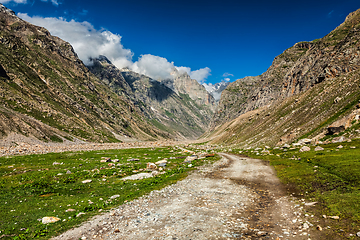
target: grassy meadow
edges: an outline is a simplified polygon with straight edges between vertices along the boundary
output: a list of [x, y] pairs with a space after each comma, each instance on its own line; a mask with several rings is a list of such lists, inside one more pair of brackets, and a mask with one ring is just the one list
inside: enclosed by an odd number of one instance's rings
[[[194, 160], [189, 168], [189, 163], [183, 163], [186, 156], [191, 154], [188, 152], [184, 152], [175, 147], [167, 147], [163, 148], [145, 148], [76, 152], [52, 153], [40, 155], [11, 156], [0, 158], [0, 202], [1, 206], [0, 219], [0, 239], [32, 239], [37, 238], [46, 239], [59, 234], [77, 225], [104, 210], [108, 210], [125, 202], [141, 196], [153, 190], [160, 189], [185, 177], [188, 171], [192, 170], [197, 166], [220, 159], [217, 156]], [[122, 180], [121, 178], [142, 172], [146, 172], [147, 162], [156, 162], [167, 158], [168, 164], [162, 169], [165, 173], [154, 177], [140, 180]], [[54, 223], [44, 224], [40, 221], [44, 217], [57, 217], [62, 220]], [[107, 158], [111, 158], [115, 162], [100, 162]], [[81, 183], [85, 180], [93, 180], [89, 183]], [[134, 161], [127, 161], [131, 159], [139, 159]]]
[[[334, 143], [323, 145], [318, 145], [325, 149], [321, 151], [314, 151], [315, 146], [310, 146], [311, 150], [307, 152], [299, 152], [300, 147], [287, 149], [270, 149], [267, 153], [262, 150], [242, 150], [242, 154], [255, 158], [267, 160], [275, 169], [279, 178], [288, 187], [289, 191], [299, 197], [312, 202], [319, 202], [313, 209], [315, 214], [335, 231], [340, 234], [360, 232], [360, 139], [349, 142]], [[340, 220], [325, 220], [322, 215], [331, 216], [339, 216]]]

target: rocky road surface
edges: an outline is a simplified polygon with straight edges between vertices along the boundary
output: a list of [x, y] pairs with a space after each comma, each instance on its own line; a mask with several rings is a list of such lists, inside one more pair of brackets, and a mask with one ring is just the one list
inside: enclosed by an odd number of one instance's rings
[[222, 159], [213, 165], [203, 166], [183, 180], [161, 190], [152, 192], [148, 195], [120, 206], [108, 212], [93, 218], [79, 227], [71, 230], [53, 239], [175, 239], [320, 239], [314, 230], [310, 232], [311, 223], [306, 220], [303, 207], [286, 195], [282, 185], [276, 177], [272, 168], [260, 160], [222, 153]]

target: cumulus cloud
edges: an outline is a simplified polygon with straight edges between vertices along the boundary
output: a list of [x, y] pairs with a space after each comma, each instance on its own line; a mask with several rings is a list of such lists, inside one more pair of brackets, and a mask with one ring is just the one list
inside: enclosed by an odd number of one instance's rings
[[230, 78], [224, 78], [223, 80], [227, 82], [230, 81]]
[[211, 69], [207, 67], [192, 71], [191, 68], [182, 66], [178, 67], [176, 67], [179, 73], [186, 73], [193, 79], [197, 80], [201, 84], [205, 82], [207, 77], [210, 76]]
[[210, 74], [211, 70], [211, 69], [207, 67], [204, 68], [203, 68], [193, 71], [191, 71], [190, 76], [192, 79], [196, 79], [197, 81], [201, 83], [205, 82], [206, 78], [212, 74]]
[[44, 27], [49, 30], [51, 34], [59, 37], [69, 42], [74, 48], [80, 59], [87, 65], [91, 64], [90, 58], [95, 58], [101, 55], [106, 56], [113, 64], [119, 68], [127, 67], [131, 66], [132, 62], [131, 60], [133, 55], [132, 51], [128, 49], [125, 49], [121, 43], [121, 36], [105, 30], [99, 31], [94, 28], [90, 23], [86, 22], [67, 21], [62, 18], [50, 18], [36, 17], [38, 16], [31, 17], [23, 13], [19, 13], [18, 16], [23, 19], [33, 24]]
[[161, 57], [152, 55], [151, 54], [147, 54], [145, 55], [141, 55], [141, 57], [139, 57], [138, 61], [133, 64], [131, 68], [134, 71], [151, 77], [152, 78], [157, 79], [161, 79], [172, 78], [171, 73], [173, 68], [175, 67], [173, 62], [169, 62], [166, 58]]
[[10, 2], [14, 2], [18, 4], [26, 4], [27, 2], [27, 0], [0, 0], [0, 3], [5, 4]]
[[[177, 68], [179, 72], [185, 72], [189, 74], [192, 79], [195, 79], [202, 84], [210, 74], [211, 70], [207, 67], [192, 71], [191, 68], [182, 66], [180, 67], [175, 66], [173, 62], [170, 62], [165, 58], [148, 54], [141, 55], [136, 62], [132, 62], [133, 52], [129, 49], [124, 48], [121, 42], [121, 36], [106, 30], [97, 30], [88, 22], [78, 22], [74, 20], [67, 21], [65, 18], [46, 18], [35, 16], [31, 17], [25, 13], [19, 13], [18, 16], [23, 19], [33, 24], [44, 27], [49, 30], [51, 34], [59, 37], [71, 44], [81, 60], [87, 65], [92, 65], [91, 58], [96, 58], [101, 55], [105, 56], [119, 69], [127, 67], [134, 71], [148, 76], [155, 79], [165, 79], [174, 77], [171, 74], [174, 68]], [[58, 0], [50, 0], [54, 2]]]

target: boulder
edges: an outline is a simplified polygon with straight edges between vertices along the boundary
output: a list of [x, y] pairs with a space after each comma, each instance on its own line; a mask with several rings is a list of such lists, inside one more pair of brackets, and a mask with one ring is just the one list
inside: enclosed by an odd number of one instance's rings
[[149, 162], [147, 164], [147, 169], [150, 170], [156, 170], [157, 168], [156, 164]]
[[55, 217], [43, 217], [41, 221], [42, 221], [43, 224], [54, 223], [62, 219]]
[[165, 166], [168, 161], [164, 159], [165, 160], [161, 160], [154, 163], [157, 165], [160, 165], [165, 163]]
[[141, 180], [141, 179], [153, 177], [152, 173], [140, 173], [138, 174], [137, 174], [129, 176], [122, 178], [122, 180]]
[[325, 149], [323, 148], [319, 146], [318, 146], [313, 150], [318, 151], [323, 151]]
[[190, 162], [199, 158], [198, 157], [197, 155], [193, 155], [186, 157], [187, 158], [183, 161], [186, 163]]
[[344, 142], [346, 140], [344, 136], [339, 136], [341, 137], [337, 137], [333, 138], [331, 142], [334, 143]]
[[91, 183], [93, 181], [89, 179], [88, 180], [84, 180], [81, 182], [85, 184], [86, 183]]
[[299, 151], [300, 152], [304, 152], [312, 150], [309, 148], [311, 147], [305, 146], [303, 146]]
[[312, 139], [304, 138], [305, 139], [301, 139], [297, 142], [302, 145], [305, 144], [310, 144], [312, 141]]

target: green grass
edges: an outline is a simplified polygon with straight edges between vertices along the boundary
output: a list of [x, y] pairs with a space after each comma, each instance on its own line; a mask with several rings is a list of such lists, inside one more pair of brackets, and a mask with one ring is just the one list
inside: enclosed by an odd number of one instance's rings
[[[264, 155], [259, 152], [258, 156], [254, 150], [248, 150], [244, 152], [247, 156], [268, 160], [274, 167], [280, 180], [291, 188], [293, 192], [306, 198], [310, 201], [319, 201], [318, 208], [319, 216], [323, 215], [338, 215], [342, 221], [336, 227], [357, 232], [360, 227], [360, 140], [354, 140], [351, 142], [322, 145], [325, 151], [314, 151], [315, 147], [311, 146], [312, 151], [300, 153], [298, 149], [290, 150], [285, 152], [282, 150], [271, 150], [271, 155]], [[336, 149], [340, 145], [344, 145], [343, 149]], [[295, 158], [300, 160], [291, 159]], [[355, 149], [350, 147], [356, 147]]]
[[[185, 157], [190, 153], [181, 153], [177, 148], [170, 148], [109, 150], [82, 152], [51, 153], [43, 155], [35, 155], [4, 157], [0, 158], [0, 203], [2, 207], [0, 215], [0, 234], [9, 236], [1, 239], [31, 239], [35, 238], [46, 239], [63, 232], [99, 213], [100, 209], [107, 210], [133, 199], [141, 196], [155, 189], [160, 189], [185, 177], [192, 168], [188, 168], [187, 164], [183, 164], [184, 159], [175, 159], [180, 156]], [[134, 170], [146, 169], [146, 162], [154, 162], [166, 158], [170, 162], [165, 169], [166, 173], [152, 178], [134, 181], [124, 181], [120, 178], [134, 174]], [[37, 220], [47, 216], [59, 217], [61, 221], [46, 225]], [[217, 156], [204, 159], [192, 161], [193, 167], [219, 159]], [[107, 163], [100, 163], [101, 157], [107, 157], [120, 160], [110, 167]], [[131, 158], [137, 158], [141, 161], [134, 162], [126, 161]], [[82, 180], [91, 179], [91, 183], [83, 184]], [[75, 216], [82, 211], [86, 214], [79, 217]], [[121, 195], [115, 199], [109, 199], [114, 195]], [[67, 209], [75, 209], [75, 212], [66, 212]]]

